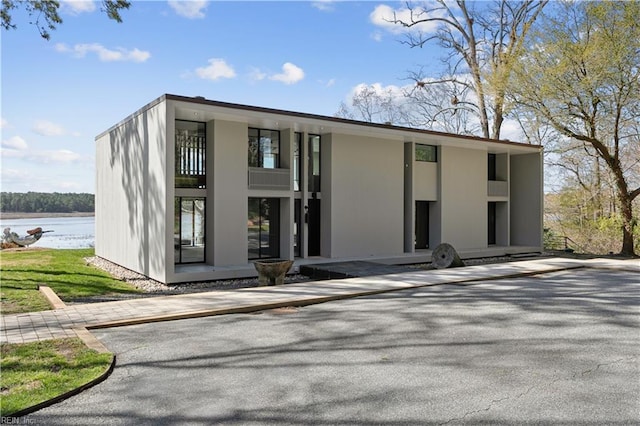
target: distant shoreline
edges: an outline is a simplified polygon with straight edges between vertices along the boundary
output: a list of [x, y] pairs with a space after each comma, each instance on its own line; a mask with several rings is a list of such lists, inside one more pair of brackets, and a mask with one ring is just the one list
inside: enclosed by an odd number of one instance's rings
[[82, 212], [60, 213], [54, 213], [40, 212], [36, 213], [16, 212], [0, 212], [0, 219], [4, 220], [19, 219], [43, 218], [62, 217], [91, 217], [95, 216], [95, 212]]

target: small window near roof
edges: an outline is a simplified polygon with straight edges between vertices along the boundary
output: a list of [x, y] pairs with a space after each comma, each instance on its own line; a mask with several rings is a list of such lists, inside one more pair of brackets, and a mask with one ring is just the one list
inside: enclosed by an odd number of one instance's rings
[[416, 144], [415, 147], [415, 160], [425, 162], [437, 162], [437, 147], [432, 145]]

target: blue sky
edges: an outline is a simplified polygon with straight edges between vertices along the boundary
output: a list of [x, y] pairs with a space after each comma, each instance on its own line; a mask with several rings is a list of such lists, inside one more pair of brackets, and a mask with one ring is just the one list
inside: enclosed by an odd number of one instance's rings
[[2, 192], [95, 192], [95, 136], [162, 94], [167, 93], [333, 116], [342, 101], [346, 101], [357, 85], [378, 83], [382, 86], [401, 86], [410, 83], [405, 78], [410, 70], [423, 66], [437, 74], [441, 53], [436, 48], [410, 49], [399, 42], [402, 38], [398, 28], [388, 25], [380, 17], [402, 4], [389, 2], [217, 1], [134, 1], [130, 9], [122, 12], [123, 23], [119, 24], [100, 13], [100, 3], [78, 1], [62, 2], [61, 13], [64, 22], [53, 31], [49, 41], [42, 39], [25, 14], [14, 10], [13, 18], [18, 30], [2, 31], [2, 96], [1, 101], [2, 137]]

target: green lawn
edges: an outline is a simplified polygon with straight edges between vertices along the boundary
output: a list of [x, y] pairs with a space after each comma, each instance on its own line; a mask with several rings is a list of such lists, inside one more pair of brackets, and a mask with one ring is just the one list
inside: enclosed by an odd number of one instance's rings
[[133, 286], [111, 277], [108, 273], [86, 264], [84, 258], [94, 256], [94, 249], [79, 249], [69, 250], [48, 249], [44, 250], [29, 250], [10, 252], [0, 251], [0, 298], [2, 314], [6, 314], [46, 310], [51, 308], [46, 300], [37, 290], [39, 285], [49, 286], [63, 300], [69, 300], [74, 298], [119, 293], [130, 293], [139, 292]]
[[1, 416], [5, 418], [19, 411], [59, 396], [78, 388], [101, 376], [109, 369], [113, 355], [108, 353], [99, 353], [86, 347], [80, 339], [58, 339], [24, 344], [0, 344], [1, 358], [0, 365], [2, 373], [0, 377], [0, 398]]
[[[1, 344], [0, 407], [3, 418], [19, 411], [68, 392], [86, 384], [104, 374], [110, 366], [113, 354], [103, 354], [87, 348], [80, 339], [59, 339], [23, 344]], [[39, 285], [47, 285], [64, 300], [95, 295], [139, 292], [134, 287], [111, 277], [108, 273], [86, 264], [84, 259], [94, 255], [93, 249], [62, 250], [49, 249], [15, 251], [0, 251], [0, 298], [2, 315], [51, 309], [49, 303], [37, 289]]]

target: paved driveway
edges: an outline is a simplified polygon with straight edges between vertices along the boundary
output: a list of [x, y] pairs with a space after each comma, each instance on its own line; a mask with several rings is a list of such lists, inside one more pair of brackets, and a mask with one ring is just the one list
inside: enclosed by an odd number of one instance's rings
[[463, 286], [448, 285], [403, 291], [300, 308], [124, 327], [93, 332], [118, 356], [117, 368], [105, 382], [79, 395], [26, 418], [31, 424], [180, 425], [223, 424], [401, 425], [454, 424], [640, 424], [640, 277], [637, 273], [582, 269], [532, 277], [481, 282]]

